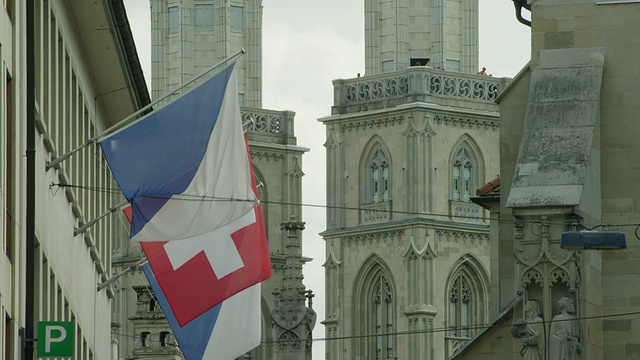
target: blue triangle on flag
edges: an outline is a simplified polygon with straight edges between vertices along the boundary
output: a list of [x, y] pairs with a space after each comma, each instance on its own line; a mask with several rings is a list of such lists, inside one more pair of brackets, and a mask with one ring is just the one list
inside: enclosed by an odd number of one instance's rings
[[144, 263], [142, 268], [165, 315], [170, 325], [174, 335], [183, 354], [187, 360], [198, 360], [202, 359], [215, 325], [221, 308], [223, 303], [219, 304], [183, 326], [179, 326], [171, 308], [148, 263]]

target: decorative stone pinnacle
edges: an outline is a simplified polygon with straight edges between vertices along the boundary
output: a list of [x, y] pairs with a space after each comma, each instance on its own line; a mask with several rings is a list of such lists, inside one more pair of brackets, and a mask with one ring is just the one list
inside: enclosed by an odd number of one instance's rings
[[297, 230], [304, 230], [305, 228], [305, 222], [301, 221], [297, 221], [294, 219], [296, 219], [295, 215], [291, 215], [290, 217], [290, 221], [286, 221], [281, 223], [281, 229], [284, 230], [294, 231]]

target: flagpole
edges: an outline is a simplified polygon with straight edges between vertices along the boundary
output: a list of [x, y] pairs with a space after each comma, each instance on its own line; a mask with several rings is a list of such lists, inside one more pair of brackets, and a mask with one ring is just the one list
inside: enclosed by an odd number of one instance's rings
[[170, 91], [160, 98], [155, 100], [133, 113], [95, 137], [86, 140], [83, 144], [64, 154], [46, 163], [45, 172], [61, 163], [80, 150], [96, 142], [100, 138], [109, 134], [128, 124], [131, 119], [133, 119], [142, 113], [150, 109], [155, 105], [165, 100], [179, 91], [193, 83], [217, 68], [245, 54], [244, 48], [241, 48], [238, 52], [224, 59], [201, 73], [197, 75], [187, 82]]
[[137, 267], [141, 265], [147, 261], [146, 257], [144, 257], [131, 265], [125, 270], [113, 276], [107, 280], [99, 284], [98, 283], [97, 290], [98, 292], [107, 286], [114, 282], [119, 278], [128, 272], [136, 270]]
[[74, 236], [84, 233], [87, 229], [106, 216], [120, 209], [129, 202], [125, 200], [117, 205], [109, 209], [105, 212], [92, 220], [91, 220], [83, 225], [75, 229], [74, 230]]

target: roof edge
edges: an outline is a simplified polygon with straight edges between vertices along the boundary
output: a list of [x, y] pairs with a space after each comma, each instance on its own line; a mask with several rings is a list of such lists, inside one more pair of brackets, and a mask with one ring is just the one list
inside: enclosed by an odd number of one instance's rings
[[519, 296], [514, 299], [498, 316], [492, 323], [481, 332], [477, 334], [472, 338], [459, 350], [448, 359], [451, 360], [457, 360], [475, 345], [487, 332], [491, 330], [495, 327], [499, 326], [504, 322], [508, 315], [512, 313], [515, 309], [518, 304], [523, 301], [523, 298]]
[[[128, 80], [132, 88], [132, 95], [135, 103], [138, 109], [142, 108], [150, 104], [151, 100], [150, 96], [138, 54], [123, 0], [103, 0], [114, 29], [116, 39], [123, 67], [126, 69]], [[145, 111], [149, 113], [152, 109]]]
[[531, 70], [531, 68], [532, 64], [529, 60], [511, 80], [507, 85], [498, 95], [495, 100], [495, 102], [499, 104], [502, 99], [504, 96], [525, 74]]

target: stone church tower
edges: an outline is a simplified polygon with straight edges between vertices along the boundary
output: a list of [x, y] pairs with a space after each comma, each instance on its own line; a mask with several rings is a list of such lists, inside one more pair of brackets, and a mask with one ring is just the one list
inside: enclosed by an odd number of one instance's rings
[[478, 70], [478, 1], [467, 1], [457, 0], [453, 1], [437, 0], [431, 2], [404, 0], [365, 0], [365, 74], [372, 75], [405, 69], [409, 66], [419, 64], [424, 65], [429, 58], [432, 67], [451, 71], [475, 74]]
[[[209, 0], [151, 0], [153, 98], [158, 98], [243, 48], [247, 51], [237, 62], [242, 117], [247, 126], [251, 155], [259, 191], [271, 257], [273, 277], [262, 284], [262, 345], [242, 358], [263, 360], [282, 359], [285, 353], [292, 359], [304, 359], [311, 351], [311, 345], [306, 338], [315, 324], [315, 316], [310, 316], [295, 324], [274, 321], [274, 317], [284, 311], [280, 308], [283, 301], [273, 294], [282, 293], [284, 288], [294, 287], [302, 300], [284, 302], [287, 308], [306, 314], [314, 314], [310, 308], [312, 295], [302, 283], [302, 265], [311, 259], [301, 258], [294, 248], [300, 249], [302, 239], [298, 231], [293, 238], [281, 224], [290, 222], [290, 216], [301, 219], [302, 155], [310, 149], [298, 146], [294, 131], [294, 112], [262, 109], [261, 89], [262, 79], [262, 0], [243, 0], [228, 2]], [[122, 335], [115, 339], [119, 345], [121, 358], [138, 354], [150, 355], [148, 349], [141, 349], [143, 334], [147, 345], [158, 343], [161, 336], [171, 328], [163, 327], [155, 322], [151, 330], [145, 329], [149, 313], [136, 314], [136, 303], [140, 301], [140, 289], [145, 289], [148, 284], [140, 269], [120, 278], [113, 314], [115, 332]], [[120, 271], [129, 267], [141, 258], [142, 253], [124, 234], [113, 252], [114, 268]], [[282, 341], [283, 330], [289, 330], [286, 341]], [[296, 340], [291, 334], [301, 335]], [[158, 359], [165, 355], [161, 352]]]
[[476, 326], [489, 320], [490, 254], [488, 212], [471, 201], [478, 187], [496, 178], [499, 171], [498, 145], [499, 129], [497, 95], [507, 85], [505, 79], [477, 75], [478, 1], [434, 1], [428, 6], [405, 0], [366, 0], [365, 5], [365, 76], [334, 81], [334, 101], [330, 115], [319, 120], [326, 125], [327, 191], [327, 229], [322, 234], [326, 243], [326, 315], [326, 359], [446, 359], [477, 334]]

